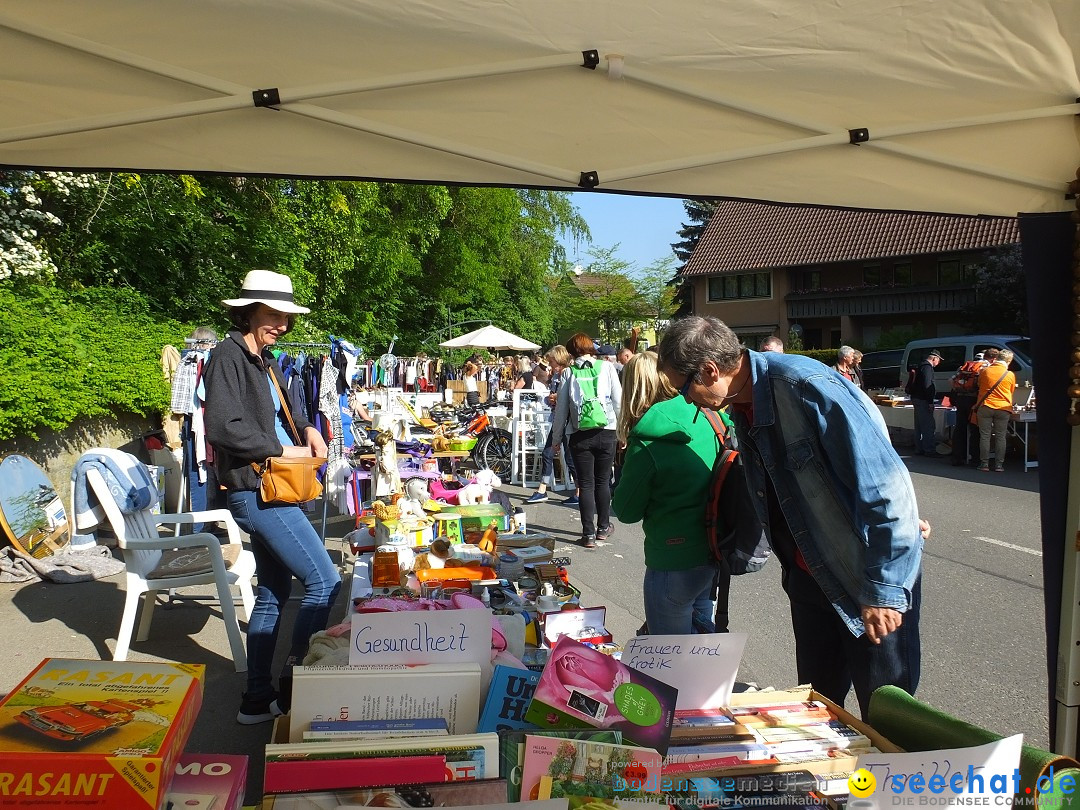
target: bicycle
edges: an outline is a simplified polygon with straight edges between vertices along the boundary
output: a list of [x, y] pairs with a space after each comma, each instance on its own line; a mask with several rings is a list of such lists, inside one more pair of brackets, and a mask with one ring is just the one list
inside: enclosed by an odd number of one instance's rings
[[487, 406], [500, 403], [491, 401], [473, 406], [464, 406], [456, 410], [452, 420], [448, 420], [440, 414], [433, 412], [431, 418], [442, 422], [436, 430], [447, 439], [457, 439], [474, 437], [476, 441], [468, 457], [478, 469], [489, 469], [502, 479], [508, 478], [511, 468], [513, 443], [511, 432], [493, 425], [487, 411]]

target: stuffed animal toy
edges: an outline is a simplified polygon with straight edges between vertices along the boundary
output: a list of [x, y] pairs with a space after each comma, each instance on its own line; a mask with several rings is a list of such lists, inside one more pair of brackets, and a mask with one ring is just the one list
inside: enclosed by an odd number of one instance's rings
[[458, 491], [458, 505], [473, 505], [483, 503], [489, 503], [492, 491], [501, 486], [501, 481], [493, 471], [487, 469], [478, 471], [470, 483]]

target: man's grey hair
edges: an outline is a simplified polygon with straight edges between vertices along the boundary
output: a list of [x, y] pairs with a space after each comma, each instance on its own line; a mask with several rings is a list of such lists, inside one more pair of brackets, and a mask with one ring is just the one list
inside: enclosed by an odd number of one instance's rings
[[784, 347], [783, 342], [778, 336], [768, 336], [761, 341], [760, 346], [760, 352], [773, 351], [783, 352]]
[[698, 373], [707, 361], [712, 361], [722, 373], [731, 372], [736, 368], [744, 348], [735, 334], [726, 324], [714, 317], [688, 316], [671, 322], [659, 346], [659, 352], [662, 366], [680, 374], [693, 375]]
[[843, 344], [838, 350], [837, 355], [839, 361], [846, 361], [852, 359], [855, 353], [854, 348]]

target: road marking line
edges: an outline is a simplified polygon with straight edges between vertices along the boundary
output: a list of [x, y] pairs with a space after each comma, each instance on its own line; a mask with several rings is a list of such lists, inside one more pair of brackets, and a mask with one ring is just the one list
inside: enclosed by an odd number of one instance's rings
[[1040, 557], [1042, 556], [1042, 550], [1033, 549], [983, 536], [976, 536], [972, 539], [1019, 551]]

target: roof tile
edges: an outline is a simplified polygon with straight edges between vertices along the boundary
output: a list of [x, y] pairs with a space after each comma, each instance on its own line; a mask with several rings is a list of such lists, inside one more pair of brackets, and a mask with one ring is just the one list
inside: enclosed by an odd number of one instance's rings
[[1019, 243], [1017, 218], [871, 210], [758, 202], [728, 199], [720, 201], [699, 242], [682, 272], [686, 277], [889, 257], [979, 249]]

